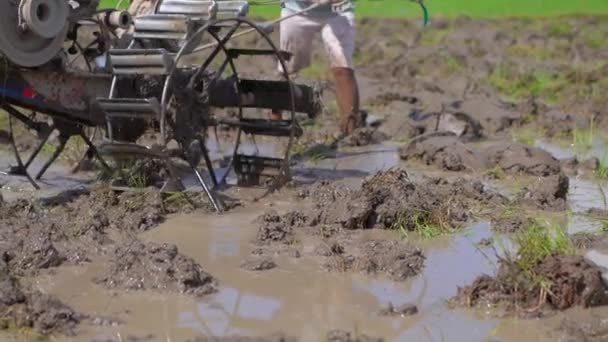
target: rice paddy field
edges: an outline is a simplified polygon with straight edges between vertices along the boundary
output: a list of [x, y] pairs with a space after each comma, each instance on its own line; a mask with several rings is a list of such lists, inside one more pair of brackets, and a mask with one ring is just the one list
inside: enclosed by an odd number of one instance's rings
[[[430, 0], [425, 2], [432, 16], [446, 17], [467, 16], [482, 18], [513, 17], [536, 17], [591, 14], [608, 14], [608, 2], [603, 0]], [[361, 17], [368, 17], [391, 18], [419, 16], [420, 12], [417, 3], [407, 0], [355, 0], [357, 15]], [[270, 18], [278, 16], [280, 10], [278, 5], [252, 5], [252, 15]], [[102, 0], [101, 7], [106, 8], [115, 7], [119, 0]], [[123, 0], [125, 5], [129, 0]]]

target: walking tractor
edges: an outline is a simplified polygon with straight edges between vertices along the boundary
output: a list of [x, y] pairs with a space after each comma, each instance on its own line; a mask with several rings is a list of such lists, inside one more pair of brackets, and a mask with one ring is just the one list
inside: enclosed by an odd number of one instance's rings
[[[289, 177], [289, 151], [293, 141], [301, 134], [296, 118], [297, 112], [314, 116], [319, 110], [318, 93], [312, 87], [292, 83], [288, 74], [277, 72], [276, 61], [282, 64], [290, 58], [289, 54], [278, 50], [269, 37], [274, 23], [256, 23], [246, 18], [250, 4], [245, 1], [216, 1], [184, 0], [132, 1], [127, 10], [99, 9], [99, 0], [2, 0], [0, 6], [0, 106], [9, 116], [10, 138], [17, 162], [9, 173], [26, 177], [33, 187], [63, 151], [69, 139], [80, 136], [89, 148], [83, 158], [96, 159], [101, 166], [111, 172], [120, 169], [118, 162], [127, 158], [158, 160], [169, 172], [164, 188], [184, 187], [175, 163], [188, 166], [216, 209], [221, 212], [222, 206], [213, 189], [225, 183], [229, 175], [234, 175], [240, 185], [268, 184], [275, 187]], [[16, 147], [13, 128], [15, 119], [37, 133], [40, 143], [26, 160]], [[245, 76], [239, 69], [244, 63], [251, 62], [250, 56], [267, 56], [274, 61], [260, 79]], [[31, 178], [28, 170], [53, 133], [58, 137], [59, 145], [39, 172]], [[266, 138], [275, 141], [272, 151], [280, 151], [280, 155], [268, 156], [262, 143]], [[278, 109], [286, 112], [280, 120], [272, 120], [262, 113]], [[198, 165], [204, 165], [208, 173], [200, 173]], [[247, 41], [237, 37], [249, 34]]]

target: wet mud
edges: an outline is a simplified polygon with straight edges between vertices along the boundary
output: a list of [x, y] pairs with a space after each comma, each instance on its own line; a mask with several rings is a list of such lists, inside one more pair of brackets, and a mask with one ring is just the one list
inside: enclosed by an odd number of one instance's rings
[[74, 335], [76, 327], [83, 317], [64, 304], [59, 300], [50, 295], [42, 293], [26, 285], [23, 285], [16, 277], [12, 275], [4, 261], [0, 259], [0, 329], [14, 329], [31, 328], [43, 334], [51, 334]]
[[572, 319], [564, 319], [560, 325], [559, 330], [562, 334], [561, 340], [570, 342], [579, 341], [597, 342], [607, 340], [608, 338], [608, 321], [600, 317], [593, 317], [593, 318], [583, 322]]
[[363, 181], [359, 189], [352, 190], [339, 186], [323, 186], [319, 190], [309, 193], [313, 203], [308, 223], [313, 226], [326, 225], [336, 225], [343, 229], [366, 229], [373, 228], [414, 230], [419, 223], [432, 223], [445, 228], [454, 228], [467, 222], [471, 217], [472, 212], [484, 205], [491, 207], [503, 203], [506, 199], [480, 182], [463, 179], [449, 181], [443, 178], [427, 178], [420, 180], [412, 180], [405, 169], [397, 168], [381, 172]]
[[107, 287], [128, 290], [154, 289], [160, 291], [171, 291], [199, 297], [215, 291], [215, 280], [193, 261], [179, 253], [176, 246], [145, 244], [137, 240], [137, 234], [157, 226], [171, 213], [193, 211], [197, 204], [181, 199], [181, 203], [163, 197], [158, 190], [151, 188], [136, 192], [117, 193], [102, 185], [89, 190], [61, 192], [53, 196], [30, 200], [22, 199], [0, 203], [0, 257], [4, 303], [0, 308], [0, 314], [3, 327], [19, 329], [29, 327], [42, 334], [71, 334], [82, 320], [83, 314], [77, 313], [53, 297], [21, 285], [21, 279], [51, 272], [58, 267], [70, 265], [85, 265], [100, 257], [108, 257], [107, 269], [100, 273], [96, 281]]
[[[469, 286], [460, 289], [457, 299], [460, 305], [484, 307], [501, 305], [506, 312], [513, 312], [517, 315], [540, 315], [545, 310], [563, 310], [575, 306], [581, 306], [585, 308], [608, 304], [608, 288], [602, 278], [602, 269], [581, 256], [551, 256], [537, 264], [529, 271], [524, 271], [513, 263], [503, 261], [495, 278], [485, 275], [478, 278]], [[539, 282], [538, 279], [544, 279], [544, 283]]]
[[400, 157], [404, 160], [418, 160], [427, 165], [433, 165], [443, 170], [452, 171], [465, 171], [482, 172], [488, 168], [489, 164], [485, 157], [461, 141], [457, 136], [451, 134], [443, 136], [433, 136], [421, 139], [419, 138], [410, 143], [400, 150]]
[[445, 134], [432, 134], [420, 137], [400, 149], [400, 157], [404, 160], [418, 160], [427, 165], [432, 165], [447, 171], [473, 172], [482, 173], [491, 169], [498, 169], [507, 174], [526, 175], [545, 177], [557, 174], [561, 172], [560, 162], [550, 154], [542, 149], [517, 143], [494, 143], [487, 146], [480, 146], [464, 143], [452, 133]]
[[569, 186], [569, 178], [562, 174], [560, 174], [537, 179], [535, 182], [523, 189], [518, 198], [519, 203], [530, 206], [549, 211], [563, 211], [567, 209], [567, 198]]
[[216, 283], [212, 276], [207, 273], [192, 259], [180, 254], [176, 246], [164, 244], [145, 243], [135, 240], [121, 244], [113, 251], [105, 269], [95, 281], [108, 288], [130, 290], [152, 290], [176, 292], [199, 297], [212, 293], [216, 291]]

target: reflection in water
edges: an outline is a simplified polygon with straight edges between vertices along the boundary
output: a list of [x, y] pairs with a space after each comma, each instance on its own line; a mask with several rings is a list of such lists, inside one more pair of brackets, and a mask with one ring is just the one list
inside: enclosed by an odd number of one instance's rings
[[235, 326], [236, 321], [240, 320], [269, 321], [274, 317], [283, 304], [276, 298], [260, 296], [254, 294], [244, 293], [234, 288], [222, 288], [219, 292], [211, 297], [199, 302], [196, 306], [196, 312], [185, 312], [180, 314], [178, 325], [181, 327], [187, 327], [196, 330], [205, 335], [220, 336], [248, 333], [247, 329], [240, 329]]
[[381, 304], [385, 305], [390, 302], [396, 305], [407, 303], [415, 303], [422, 314], [422, 319], [408, 329], [403, 329], [394, 341], [448, 341], [452, 340], [473, 341], [482, 340], [489, 335], [499, 321], [495, 320], [479, 320], [465, 313], [448, 310], [445, 301], [457, 294], [458, 286], [468, 285], [478, 276], [482, 274], [495, 274], [497, 258], [491, 248], [476, 247], [476, 243], [483, 239], [491, 238], [492, 234], [488, 223], [483, 223], [474, 226], [465, 233], [450, 240], [447, 248], [432, 249], [428, 252], [425, 267], [422, 274], [418, 276], [412, 281], [409, 291], [404, 292], [391, 282], [377, 280], [356, 282], [355, 287], [367, 290], [374, 295]]
[[602, 226], [601, 222], [595, 219], [581, 215], [590, 209], [595, 208], [604, 210], [608, 209], [607, 204], [608, 200], [606, 197], [606, 189], [604, 185], [586, 180], [579, 179], [571, 177], [568, 197], [570, 208], [575, 215], [571, 215], [567, 233], [572, 234], [583, 232], [597, 232]]
[[498, 320], [479, 320], [472, 317], [465, 313], [456, 311], [438, 310], [426, 315], [424, 320], [412, 328], [399, 335], [394, 341], [449, 341], [486, 341], [499, 322]]

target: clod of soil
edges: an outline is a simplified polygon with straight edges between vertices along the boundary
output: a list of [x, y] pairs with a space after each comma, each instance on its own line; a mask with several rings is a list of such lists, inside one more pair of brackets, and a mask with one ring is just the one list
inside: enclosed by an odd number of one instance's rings
[[316, 255], [328, 257], [336, 255], [340, 255], [344, 253], [345, 250], [344, 246], [337, 242], [333, 241], [324, 241], [315, 248], [314, 253]]
[[350, 135], [341, 140], [339, 144], [341, 146], [366, 146], [372, 144], [377, 144], [388, 139], [387, 135], [375, 129], [367, 127], [357, 129]]
[[266, 244], [272, 242], [277, 242], [292, 243], [295, 236], [294, 228], [303, 226], [308, 220], [305, 215], [298, 211], [293, 211], [281, 216], [275, 210], [269, 210], [256, 220], [261, 224], [256, 238], [257, 243]]
[[366, 335], [362, 334], [353, 334], [349, 332], [341, 330], [334, 330], [327, 333], [326, 338], [326, 342], [382, 342], [385, 340], [381, 338], [370, 337]]
[[516, 123], [521, 122], [521, 116], [519, 113], [513, 112], [496, 102], [486, 98], [477, 98], [461, 101], [453, 102], [448, 109], [466, 114], [471, 117], [483, 127], [483, 132], [487, 134], [494, 134], [502, 132], [511, 127]]
[[159, 191], [155, 189], [144, 189], [140, 192], [117, 193], [104, 186], [98, 186], [88, 193], [78, 192], [70, 192], [71, 196], [58, 201], [19, 201], [7, 203], [0, 206], [0, 254], [4, 253], [8, 263], [15, 266], [13, 270], [21, 275], [31, 275], [39, 270], [59, 266], [66, 262], [77, 264], [90, 260], [92, 255], [105, 253], [114, 242], [110, 237], [148, 230], [160, 224], [168, 214], [193, 208], [188, 202], [177, 204], [178, 199], [173, 198], [163, 199]]
[[539, 116], [539, 124], [547, 137], [570, 137], [575, 127], [587, 127], [590, 121], [578, 115], [557, 110], [551, 110]]
[[598, 158], [593, 157], [588, 159], [581, 162], [575, 157], [567, 159], [560, 160], [561, 166], [563, 171], [568, 175], [590, 174], [598, 169], [600, 162]]
[[545, 284], [550, 284], [548, 290], [542, 290], [540, 283], [524, 273], [515, 265], [502, 262], [496, 277], [484, 275], [477, 278], [472, 285], [460, 289], [457, 298], [460, 303], [467, 306], [481, 306], [503, 304], [508, 311], [523, 307], [526, 313], [537, 312], [544, 308], [563, 310], [575, 306], [591, 307], [608, 304], [608, 289], [602, 279], [602, 269], [579, 255], [572, 256], [552, 256], [541, 262], [532, 269], [532, 273], [545, 280]]
[[534, 206], [540, 209], [552, 211], [562, 211], [567, 209], [567, 197], [569, 186], [569, 178], [563, 174], [559, 174], [551, 176], [539, 178], [534, 183], [523, 189], [521, 193], [517, 196], [520, 203]]
[[380, 311], [378, 315], [385, 316], [409, 316], [414, 315], [418, 313], [418, 309], [416, 305], [409, 303], [400, 305], [396, 307], [391, 303], [389, 302], [388, 306]]
[[42, 334], [51, 334], [58, 333], [66, 335], [72, 335], [77, 325], [81, 320], [81, 316], [76, 313], [70, 308], [55, 298], [35, 291], [26, 290], [20, 285], [19, 281], [10, 275], [4, 270], [0, 269], [0, 329], [15, 328], [31, 328]]
[[276, 267], [276, 263], [272, 259], [261, 257], [253, 257], [242, 261], [240, 265], [241, 268], [252, 271], [263, 271], [272, 269]]
[[501, 233], [516, 233], [521, 229], [534, 223], [534, 220], [528, 217], [522, 216], [518, 214], [514, 214], [514, 215], [506, 217], [499, 217], [491, 219], [491, 226], [494, 231]]
[[547, 176], [559, 174], [561, 170], [559, 161], [550, 154], [542, 149], [517, 143], [497, 143], [487, 147], [485, 153], [489, 162], [489, 167], [499, 167], [507, 173], [522, 173], [537, 176]]
[[358, 271], [373, 275], [383, 274], [395, 281], [403, 281], [408, 278], [417, 275], [423, 267], [425, 258], [420, 249], [398, 241], [390, 240], [369, 240], [355, 245], [351, 244], [347, 246], [345, 252], [340, 254], [335, 254], [325, 265], [328, 270], [340, 272], [349, 271]]
[[487, 167], [487, 162], [484, 156], [463, 143], [453, 134], [448, 136], [430, 136], [419, 139], [416, 139], [404, 147], [400, 148], [399, 154], [402, 160], [419, 160], [428, 165], [434, 165], [442, 169], [450, 171], [484, 171]]
[[440, 178], [428, 178], [415, 182], [409, 179], [407, 172], [403, 169], [398, 168], [380, 172], [364, 181], [360, 189], [353, 191], [332, 191], [327, 187], [320, 197], [314, 198], [314, 208], [311, 212], [310, 225], [332, 225], [336, 224], [346, 229], [384, 228], [390, 229], [399, 227], [408, 230], [414, 230], [420, 221], [430, 221], [441, 226], [455, 227], [468, 221], [473, 210], [480, 205], [492, 205], [504, 203], [505, 199], [500, 195], [488, 189], [480, 182], [461, 179], [450, 182]]
[[216, 282], [213, 277], [204, 271], [200, 265], [190, 258], [179, 253], [176, 246], [167, 244], [145, 243], [134, 240], [116, 247], [108, 263], [107, 267], [95, 281], [109, 288], [117, 288], [127, 290], [160, 290], [181, 293], [198, 297], [212, 293], [216, 291]]

